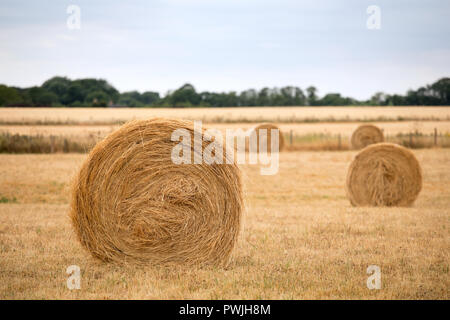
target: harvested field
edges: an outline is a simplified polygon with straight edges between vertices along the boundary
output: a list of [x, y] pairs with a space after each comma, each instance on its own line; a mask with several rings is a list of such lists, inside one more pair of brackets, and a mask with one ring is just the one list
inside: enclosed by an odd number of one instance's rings
[[[53, 136], [56, 142], [66, 140], [70, 143], [68, 148], [62, 148], [54, 147], [55, 152], [62, 150], [70, 152], [78, 152], [89, 151], [96, 142], [119, 127], [118, 125], [0, 125], [0, 152], [10, 152], [15, 150], [17, 154], [28, 148], [29, 142], [25, 146], [7, 147], [2, 144], [2, 140], [9, 139], [9, 135], [25, 135], [24, 139], [44, 141], [45, 146], [40, 149], [47, 150], [49, 145], [48, 137]], [[286, 124], [277, 124], [284, 136], [286, 151], [294, 151], [309, 150], [313, 151], [346, 150], [350, 148], [350, 136], [360, 123], [308, 123]], [[411, 148], [450, 147], [450, 121], [431, 121], [421, 122], [403, 121], [401, 122], [379, 122], [371, 123], [382, 129], [387, 141], [401, 144]], [[235, 130], [239, 129], [246, 130], [253, 128], [254, 124], [244, 123], [207, 123], [204, 127], [218, 129], [225, 133], [226, 129]], [[437, 134], [436, 139], [434, 135], [435, 129]]]
[[[0, 132], [8, 132], [14, 134], [36, 135], [39, 134], [43, 135], [88, 136], [104, 136], [119, 127], [119, 125], [0, 125]], [[314, 134], [326, 134], [335, 135], [340, 134], [343, 136], [350, 137], [352, 133], [361, 123], [333, 123], [322, 122], [318, 123], [299, 123], [295, 124], [275, 123], [284, 133], [292, 132], [299, 136]], [[400, 133], [405, 134], [418, 131], [424, 134], [433, 134], [435, 127], [441, 134], [450, 134], [450, 121], [427, 121], [423, 122], [415, 121], [403, 121], [399, 122], [372, 122], [370, 123], [381, 128], [386, 135], [395, 135]], [[212, 128], [216, 128], [221, 130], [230, 129], [241, 129], [246, 130], [255, 126], [253, 124], [243, 123], [231, 123], [227, 124], [219, 123], [209, 123], [205, 126]]]
[[[87, 155], [79, 154], [27, 155], [0, 155], [0, 212], [0, 299], [96, 298], [101, 299], [132, 298], [137, 299], [215, 299], [219, 298], [266, 299], [343, 299], [449, 299], [450, 197], [450, 170], [450, 150], [446, 149], [414, 150], [423, 170], [423, 189], [412, 208], [353, 208], [345, 196], [345, 178], [348, 166], [355, 152], [285, 152], [280, 154], [280, 170], [276, 176], [261, 176], [257, 167], [243, 166], [246, 200], [248, 208], [244, 218], [244, 228], [231, 266], [225, 269], [209, 268], [120, 267], [97, 262], [84, 251], [73, 233], [68, 216], [69, 206], [69, 181]], [[81, 290], [67, 290], [65, 269], [70, 265], [81, 266]], [[382, 290], [369, 290], [366, 286], [368, 265], [379, 265], [382, 273]]]
[[116, 124], [135, 119], [146, 119], [152, 117], [181, 118], [181, 119], [200, 120], [210, 123], [256, 123], [260, 122], [287, 123], [327, 122], [372, 121], [429, 121], [433, 120], [438, 121], [445, 120], [450, 122], [450, 108], [444, 107], [412, 107], [407, 107], [247, 107], [225, 108], [192, 108], [188, 109], [166, 108], [0, 108], [0, 124], [26, 124], [30, 125], [39, 124], [55, 124], [59, 125], [82, 124], [97, 124], [105, 125]]

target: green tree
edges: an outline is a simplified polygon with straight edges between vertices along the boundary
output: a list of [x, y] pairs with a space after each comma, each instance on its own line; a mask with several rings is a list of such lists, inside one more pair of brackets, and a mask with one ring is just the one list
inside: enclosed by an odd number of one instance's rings
[[160, 98], [160, 96], [158, 92], [147, 91], [142, 94], [141, 93], [141, 98], [140, 102], [147, 106], [149, 106], [159, 102]]
[[72, 82], [68, 79], [69, 78], [56, 76], [44, 82], [42, 86], [41, 87], [53, 93], [57, 96], [58, 96], [58, 100], [63, 101], [66, 94]]
[[437, 81], [430, 86], [432, 93], [432, 95], [439, 99], [439, 104], [444, 105], [450, 105], [450, 78], [446, 77], [448, 78], [443, 78]]
[[58, 96], [52, 92], [49, 91], [44, 88], [40, 87], [33, 87], [27, 90], [30, 97], [33, 105], [36, 106], [51, 106], [56, 103], [58, 103]]
[[74, 80], [71, 84], [76, 84], [81, 86], [81, 91], [84, 98], [84, 103], [88, 104], [92, 103], [92, 96], [90, 97], [88, 96], [94, 93], [97, 95], [101, 92], [105, 94], [101, 96], [107, 95], [107, 104], [109, 101], [116, 102], [119, 98], [119, 92], [112, 86], [106, 81], [102, 79], [97, 79], [87, 78], [85, 79]]
[[168, 98], [169, 102], [172, 106], [179, 107], [197, 106], [199, 105], [201, 101], [201, 97], [196, 91], [194, 87], [190, 84], [186, 84], [181, 87], [173, 92]]
[[271, 88], [265, 87], [259, 91], [257, 99], [257, 104], [261, 106], [268, 106], [273, 105], [272, 100]]
[[82, 87], [79, 83], [71, 83], [64, 97], [62, 102], [66, 104], [67, 105], [73, 105], [80, 106], [85, 99], [85, 95], [84, 91]]
[[307, 93], [307, 97], [308, 105], [309, 105], [313, 106], [317, 104], [318, 97], [317, 96], [317, 89], [313, 86], [311, 86], [306, 89]]
[[91, 92], [87, 96], [85, 102], [94, 107], [106, 107], [110, 100], [109, 99], [110, 97], [104, 92], [100, 90], [99, 90]]
[[302, 90], [300, 88], [296, 87], [295, 90], [294, 102], [293, 105], [298, 106], [302, 106], [306, 105], [306, 97]]
[[239, 105], [242, 106], [256, 106], [258, 103], [258, 95], [257, 91], [253, 89], [242, 91], [239, 97]]
[[370, 104], [373, 105], [377, 106], [386, 105], [387, 103], [387, 95], [382, 92], [377, 92], [372, 96], [370, 100]]
[[406, 102], [404, 97], [400, 95], [396, 94], [395, 94], [387, 97], [387, 104], [390, 105], [397, 105], [399, 106], [406, 105]]
[[16, 103], [21, 103], [24, 101], [23, 100], [20, 94], [15, 88], [9, 87], [5, 85], [0, 85], [0, 105], [3, 106]]
[[129, 107], [139, 107], [143, 106], [143, 105], [140, 100], [141, 100], [141, 96], [139, 92], [135, 91], [130, 91], [132, 92], [125, 92], [121, 94], [120, 94], [118, 102], [120, 104], [125, 105]]

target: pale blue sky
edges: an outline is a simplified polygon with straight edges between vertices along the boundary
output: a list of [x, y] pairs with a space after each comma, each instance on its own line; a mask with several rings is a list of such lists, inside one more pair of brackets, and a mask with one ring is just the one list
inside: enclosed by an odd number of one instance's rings
[[[64, 0], [42, 1], [0, 0], [0, 83], [22, 87], [36, 85], [55, 75], [67, 76], [71, 78], [89, 77], [104, 78], [120, 90], [158, 91], [162, 94], [187, 82], [192, 83], [198, 91], [241, 91], [245, 89], [291, 85], [303, 88], [314, 84], [322, 95], [329, 92], [337, 92], [360, 99], [367, 99], [377, 91], [401, 94], [450, 74], [450, 1], [362, 0], [271, 1], [259, 0], [226, 0], [110, 1]], [[367, 30], [366, 25], [367, 15], [366, 10], [369, 5], [378, 5], [381, 9], [381, 30]], [[66, 23], [68, 16], [66, 9], [73, 3], [81, 8], [81, 30], [68, 30]]]

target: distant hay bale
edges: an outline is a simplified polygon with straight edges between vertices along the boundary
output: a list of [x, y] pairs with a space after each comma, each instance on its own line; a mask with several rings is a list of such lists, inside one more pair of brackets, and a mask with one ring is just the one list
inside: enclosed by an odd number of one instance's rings
[[[224, 265], [228, 262], [240, 230], [243, 202], [240, 171], [236, 164], [173, 164], [171, 157], [172, 148], [180, 142], [171, 140], [171, 134], [175, 129], [187, 129], [193, 138], [194, 134], [193, 123], [187, 121], [159, 119], [128, 122], [95, 146], [82, 166], [73, 185], [70, 217], [78, 238], [84, 247], [95, 257], [107, 262], [144, 264], [144, 265], [167, 264], [200, 265], [207, 264]], [[191, 150], [194, 155], [194, 142], [192, 137]], [[203, 148], [210, 143], [203, 141]]]
[[266, 134], [265, 143], [261, 142], [267, 146], [267, 152], [271, 152], [271, 131], [272, 129], [276, 129], [278, 130], [279, 142], [279, 151], [282, 151], [284, 147], [284, 139], [283, 135], [281, 131], [276, 125], [269, 123], [265, 123], [258, 125], [252, 129], [251, 133], [254, 132], [256, 133], [257, 141], [257, 150], [259, 153], [260, 144], [260, 132], [261, 128], [266, 130]]
[[411, 151], [399, 145], [388, 143], [380, 143], [366, 147], [356, 155], [348, 170], [346, 183], [347, 191], [347, 195], [352, 205], [357, 206], [410, 206], [416, 199], [422, 187], [422, 174], [419, 162]]
[[352, 148], [358, 150], [363, 148], [371, 144], [379, 143], [384, 141], [384, 136], [382, 130], [377, 127], [373, 125], [368, 124], [362, 125], [357, 128], [353, 133], [351, 137], [351, 144]]

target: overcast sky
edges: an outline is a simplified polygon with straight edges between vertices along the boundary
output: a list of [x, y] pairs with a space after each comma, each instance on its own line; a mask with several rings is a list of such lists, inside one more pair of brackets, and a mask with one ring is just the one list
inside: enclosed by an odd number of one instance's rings
[[[193, 84], [198, 91], [241, 91], [246, 89], [292, 85], [305, 89], [309, 85], [317, 86], [320, 95], [331, 92], [337, 92], [360, 99], [367, 99], [377, 91], [404, 94], [409, 88], [414, 89], [450, 74], [450, 0], [384, 0], [313, 0], [309, 1], [221, 0], [115, 1], [53, 0], [28, 1], [14, 0], [0, 0], [0, 83], [22, 87], [38, 85], [52, 76], [59, 75], [74, 78], [92, 77], [106, 79], [120, 91], [157, 91], [163, 94], [188, 82]], [[369, 14], [365, 11], [370, 4], [381, 8], [381, 30], [369, 30], [366, 25]], [[70, 30], [67, 25], [67, 7], [73, 4], [79, 6], [81, 13], [81, 29]]]

